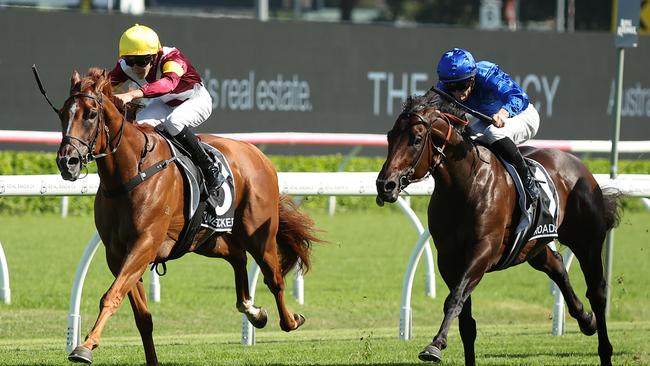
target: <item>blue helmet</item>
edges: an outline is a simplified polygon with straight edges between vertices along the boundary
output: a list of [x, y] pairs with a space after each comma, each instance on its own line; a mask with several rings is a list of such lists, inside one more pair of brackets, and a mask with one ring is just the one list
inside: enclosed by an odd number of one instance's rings
[[437, 66], [437, 73], [440, 81], [447, 83], [465, 80], [476, 75], [477, 69], [476, 63], [471, 53], [466, 50], [458, 48], [453, 49], [444, 53]]

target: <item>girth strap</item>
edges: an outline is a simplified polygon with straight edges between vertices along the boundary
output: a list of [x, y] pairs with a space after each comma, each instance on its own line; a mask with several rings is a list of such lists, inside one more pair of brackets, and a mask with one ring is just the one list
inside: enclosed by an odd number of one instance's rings
[[104, 195], [109, 198], [122, 194], [126, 193], [134, 189], [135, 187], [164, 169], [171, 163], [175, 161], [177, 157], [173, 156], [172, 158], [165, 160], [160, 161], [152, 166], [143, 171], [139, 173], [124, 184], [118, 188], [110, 191], [106, 190], [103, 190]]

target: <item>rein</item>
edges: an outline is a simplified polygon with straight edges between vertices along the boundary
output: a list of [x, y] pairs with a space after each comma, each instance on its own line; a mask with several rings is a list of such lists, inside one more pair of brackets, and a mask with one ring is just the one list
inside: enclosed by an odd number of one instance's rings
[[[81, 98], [86, 98], [91, 99], [95, 102], [99, 109], [97, 114], [93, 120], [96, 124], [95, 132], [90, 143], [71, 135], [63, 135], [61, 145], [70, 145], [80, 155], [81, 169], [85, 168], [87, 173], [87, 164], [94, 160], [100, 159], [115, 153], [121, 144], [124, 134], [124, 127], [126, 123], [127, 107], [124, 108], [124, 113], [119, 130], [116, 136], [117, 142], [113, 147], [110, 131], [106, 123], [104, 113], [103, 94], [94, 95], [89, 93], [76, 93], [70, 95], [64, 102], [64, 106], [70, 99]], [[108, 190], [102, 189], [105, 196], [110, 197], [116, 196], [130, 191], [138, 185], [164, 169], [177, 159], [175, 155], [168, 159], [164, 159], [143, 171], [142, 165], [148, 152], [152, 150], [153, 146], [149, 149], [149, 140], [146, 134], [143, 133], [145, 142], [138, 165], [138, 174], [122, 185], [114, 190]], [[62, 110], [55, 107], [48, 97], [45, 89], [41, 81], [37, 68], [34, 64], [32, 67], [33, 73], [41, 93], [52, 108], [59, 118]], [[108, 152], [94, 153], [95, 148], [102, 129], [102, 125], [105, 132], [107, 144], [104, 151], [109, 150]], [[74, 141], [86, 148], [87, 153], [82, 154], [79, 147], [72, 142]]]
[[[122, 141], [124, 126], [126, 119], [126, 108], [124, 117], [117, 136], [118, 141], [111, 151], [105, 153], [95, 154], [93, 153], [100, 131], [100, 125], [104, 125], [104, 129], [107, 139], [107, 148], [110, 149], [111, 141], [110, 131], [103, 118], [104, 112], [102, 93], [98, 97], [88, 93], [77, 93], [70, 95], [64, 102], [64, 106], [67, 101], [78, 97], [83, 98], [88, 98], [94, 100], [99, 107], [99, 111], [96, 117], [97, 121], [97, 126], [92, 140], [90, 144], [74, 136], [66, 135], [62, 136], [62, 144], [68, 144], [74, 148], [81, 157], [82, 168], [86, 168], [86, 165], [93, 160], [99, 159], [115, 153]], [[57, 115], [60, 117], [61, 110], [55, 107], [48, 97], [35, 64], [31, 67], [41, 93]], [[78, 147], [71, 140], [75, 140], [86, 148], [88, 152], [86, 154], [82, 154]]]
[[[399, 117], [415, 117], [419, 120], [415, 123], [426, 125], [427, 131], [425, 135], [425, 140], [417, 156], [406, 173], [400, 176], [399, 180], [400, 190], [402, 190], [411, 183], [419, 182], [425, 179], [434, 172], [436, 168], [440, 165], [445, 157], [444, 151], [451, 136], [454, 125], [460, 125], [464, 126], [468, 125], [469, 121], [458, 117], [453, 114], [437, 111], [438, 116], [435, 120], [440, 119], [447, 123], [447, 132], [443, 143], [441, 147], [437, 146], [432, 140], [431, 135], [433, 131], [433, 122], [416, 112], [404, 112]], [[432, 147], [432, 155], [434, 148], [438, 153], [433, 164], [428, 167], [427, 174], [417, 180], [412, 178], [420, 164], [425, 151], [429, 142]]]

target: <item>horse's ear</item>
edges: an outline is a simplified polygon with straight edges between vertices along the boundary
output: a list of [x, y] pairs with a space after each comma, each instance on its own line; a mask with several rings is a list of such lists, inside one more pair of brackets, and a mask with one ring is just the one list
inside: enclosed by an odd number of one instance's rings
[[74, 70], [71, 77], [71, 85], [70, 92], [78, 92], [80, 91], [81, 83], [81, 79], [80, 75], [77, 70]]
[[103, 69], [102, 72], [101, 77], [102, 81], [100, 84], [100, 88], [101, 89], [96, 92], [101, 92], [105, 95], [109, 96], [113, 94], [112, 91], [112, 83], [110, 79], [107, 74], [106, 69]]

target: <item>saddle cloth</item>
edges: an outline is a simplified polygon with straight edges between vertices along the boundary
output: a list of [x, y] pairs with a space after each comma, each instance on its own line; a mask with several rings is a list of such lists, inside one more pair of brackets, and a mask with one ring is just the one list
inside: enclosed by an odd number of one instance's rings
[[525, 158], [528, 164], [534, 172], [534, 176], [540, 189], [540, 196], [536, 205], [534, 204], [530, 207], [526, 207], [526, 196], [522, 182], [514, 167], [500, 158], [506, 169], [511, 176], [515, 184], [518, 198], [518, 205], [522, 213], [511, 240], [510, 246], [493, 270], [500, 270], [511, 266], [526, 243], [531, 240], [548, 240], [551, 244], [558, 235], [557, 230], [558, 200], [557, 191], [553, 182], [545, 168], [535, 160]]
[[224, 177], [225, 181], [219, 189], [219, 203], [214, 212], [210, 210], [205, 210], [205, 202], [201, 202], [201, 197], [206, 197], [207, 193], [199, 170], [188, 155], [181, 149], [176, 146], [175, 142], [162, 134], [168, 143], [184, 177], [185, 183], [185, 194], [187, 202], [186, 209], [186, 214], [188, 218], [188, 225], [199, 220], [194, 215], [201, 215], [200, 225], [211, 230], [218, 232], [226, 232], [231, 231], [234, 221], [234, 211], [235, 193], [234, 180], [232, 176], [232, 171], [227, 160], [221, 152], [210, 145], [201, 142], [202, 146], [219, 166], [220, 172]]

